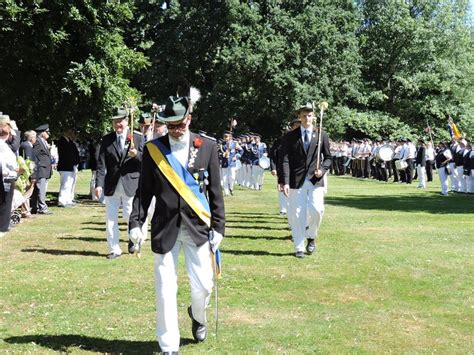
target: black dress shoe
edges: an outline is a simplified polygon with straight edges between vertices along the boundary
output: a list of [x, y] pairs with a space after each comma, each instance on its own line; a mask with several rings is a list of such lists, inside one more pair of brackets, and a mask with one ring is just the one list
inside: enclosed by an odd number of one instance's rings
[[194, 339], [198, 342], [202, 342], [206, 339], [207, 335], [207, 329], [206, 325], [201, 324], [198, 322], [193, 318], [191, 306], [189, 306], [188, 309], [188, 313], [190, 317], [192, 320], [192, 332]]
[[44, 211], [39, 211], [36, 213], [46, 215], [50, 215], [53, 213], [47, 210]]
[[110, 260], [112, 260], [120, 257], [120, 254], [111, 253], [109, 254], [108, 254], [106, 258]]
[[308, 244], [307, 242], [306, 251], [309, 253], [307, 254], [312, 254], [314, 252], [315, 248], [315, 243], [314, 239], [308, 239]]
[[130, 239], [128, 242], [128, 251], [130, 254], [134, 254], [136, 249], [135, 250], [135, 246], [134, 244]]
[[304, 258], [305, 256], [304, 252], [302, 251], [297, 251], [295, 254], [296, 257], [299, 258]]
[[162, 355], [177, 355], [180, 353], [177, 351], [169, 351], [165, 352], [162, 352]]

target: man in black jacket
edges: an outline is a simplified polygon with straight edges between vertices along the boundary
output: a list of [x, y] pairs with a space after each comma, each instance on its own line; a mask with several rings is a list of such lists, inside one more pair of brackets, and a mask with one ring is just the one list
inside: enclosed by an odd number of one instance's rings
[[60, 175], [60, 189], [58, 199], [58, 206], [63, 207], [70, 207], [74, 206], [74, 193], [79, 161], [79, 152], [74, 141], [75, 137], [75, 132], [71, 129], [67, 129], [64, 134], [57, 143], [58, 154], [59, 158], [57, 169]]
[[419, 139], [418, 144], [417, 150], [416, 151], [415, 164], [417, 171], [418, 180], [419, 180], [418, 188], [425, 188], [426, 186], [426, 158], [425, 160], [426, 150], [425, 143], [423, 139]]
[[283, 191], [288, 198], [288, 216], [297, 258], [304, 258], [304, 241], [308, 239], [306, 250], [310, 255], [315, 249], [315, 240], [324, 212], [324, 175], [331, 166], [331, 158], [328, 135], [322, 130], [321, 134], [320, 149], [321, 157], [317, 158], [319, 130], [313, 127], [314, 114], [312, 105], [308, 104], [298, 109], [297, 114], [301, 122], [300, 128], [288, 133], [284, 138], [282, 143], [281, 176], [279, 182]]
[[213, 271], [211, 261], [211, 247], [216, 249], [223, 237], [225, 219], [224, 204], [220, 182], [220, 173], [217, 146], [212, 140], [189, 131], [193, 101], [188, 97], [169, 97], [164, 112], [160, 112], [160, 119], [167, 124], [168, 134], [146, 144], [144, 151], [139, 191], [134, 201], [134, 206], [129, 225], [130, 234], [133, 239], [142, 239], [141, 227], [147, 216], [147, 212], [151, 199], [156, 197], [156, 207], [151, 223], [151, 246], [155, 256], [155, 276], [157, 320], [157, 338], [163, 352], [177, 352], [179, 348], [180, 336], [178, 324], [177, 291], [177, 267], [180, 249], [183, 248], [191, 287], [191, 305], [187, 311], [192, 320], [192, 332], [196, 341], [204, 341], [207, 335], [206, 309], [212, 289]]
[[36, 128], [37, 136], [36, 142], [33, 146], [33, 153], [35, 160], [35, 169], [31, 177], [35, 184], [34, 190], [31, 199], [31, 214], [51, 214], [46, 203], [46, 196], [48, 181], [52, 175], [52, 163], [49, 144], [47, 141], [50, 135], [49, 126], [47, 123]]
[[[130, 114], [129, 110], [123, 109], [118, 109], [116, 113], [112, 118], [113, 122], [114, 131], [109, 133], [102, 138], [97, 165], [95, 192], [97, 198], [101, 197], [103, 192], [105, 196], [106, 214], [106, 233], [109, 252], [107, 259], [114, 259], [120, 256], [122, 252], [120, 245], [118, 220], [119, 210], [122, 206], [123, 217], [128, 224], [132, 206], [133, 198], [137, 190], [141, 164], [143, 144], [143, 136], [140, 134], [132, 133], [128, 126], [128, 121]], [[130, 253], [134, 252], [133, 242], [129, 241], [128, 248]]]

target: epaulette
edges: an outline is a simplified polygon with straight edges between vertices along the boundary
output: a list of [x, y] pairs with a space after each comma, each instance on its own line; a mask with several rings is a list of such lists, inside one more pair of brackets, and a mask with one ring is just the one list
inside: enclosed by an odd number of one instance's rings
[[218, 140], [215, 138], [202, 133], [199, 134], [199, 135], [204, 138], [206, 138], [215, 142]]

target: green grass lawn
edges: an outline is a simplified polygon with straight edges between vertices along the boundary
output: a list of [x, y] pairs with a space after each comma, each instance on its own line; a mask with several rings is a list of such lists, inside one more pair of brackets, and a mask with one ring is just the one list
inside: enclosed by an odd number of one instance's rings
[[[213, 303], [208, 312], [210, 335], [206, 342], [196, 345], [192, 340], [191, 323], [185, 311], [190, 301], [187, 275], [181, 261], [178, 300], [183, 353], [211, 352], [224, 353], [407, 353], [472, 353], [474, 346], [474, 196], [458, 195], [440, 196], [438, 178], [424, 191], [416, 189], [416, 185], [388, 184], [342, 177], [330, 177], [325, 214], [315, 254], [303, 259], [295, 259], [286, 218], [278, 214], [277, 197], [274, 178], [267, 174], [263, 191], [236, 189], [234, 197], [226, 198], [227, 229], [223, 245], [223, 277], [219, 282], [219, 335], [214, 337]], [[77, 188], [82, 203], [75, 209], [50, 208], [54, 214], [24, 221], [0, 240], [1, 281], [0, 286], [0, 353], [88, 352], [150, 353], [158, 350], [155, 334], [153, 259], [148, 241], [140, 259], [127, 255], [113, 261], [106, 260], [104, 206], [87, 199], [90, 171], [82, 171]], [[56, 173], [49, 185], [51, 201], [58, 194], [58, 177]], [[124, 252], [126, 248], [124, 224], [121, 228]]]

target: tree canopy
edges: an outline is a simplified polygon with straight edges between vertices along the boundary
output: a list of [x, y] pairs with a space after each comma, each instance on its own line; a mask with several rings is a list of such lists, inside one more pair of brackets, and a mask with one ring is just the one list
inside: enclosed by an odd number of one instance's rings
[[308, 102], [326, 100], [330, 105], [324, 125], [332, 138], [370, 137], [376, 139], [419, 135], [429, 123], [438, 138], [447, 138], [447, 114], [451, 115], [469, 138], [474, 132], [474, 89], [473, 32], [467, 16], [468, 0], [304, 0], [263, 0], [259, 1], [215, 0], [205, 2], [196, 0], [151, 0], [105, 1], [79, 0], [21, 1], [7, 0], [0, 5], [0, 110], [7, 112], [22, 125], [32, 128], [37, 123], [49, 122], [57, 129], [74, 126], [86, 133], [103, 132], [113, 109], [131, 97], [138, 97], [144, 110], [153, 102], [162, 102], [176, 91], [177, 83], [184, 78], [201, 91], [203, 96], [196, 109], [193, 126], [219, 136], [233, 118], [238, 121], [237, 131], [257, 131], [268, 139], [276, 137], [294, 116], [295, 107]]

